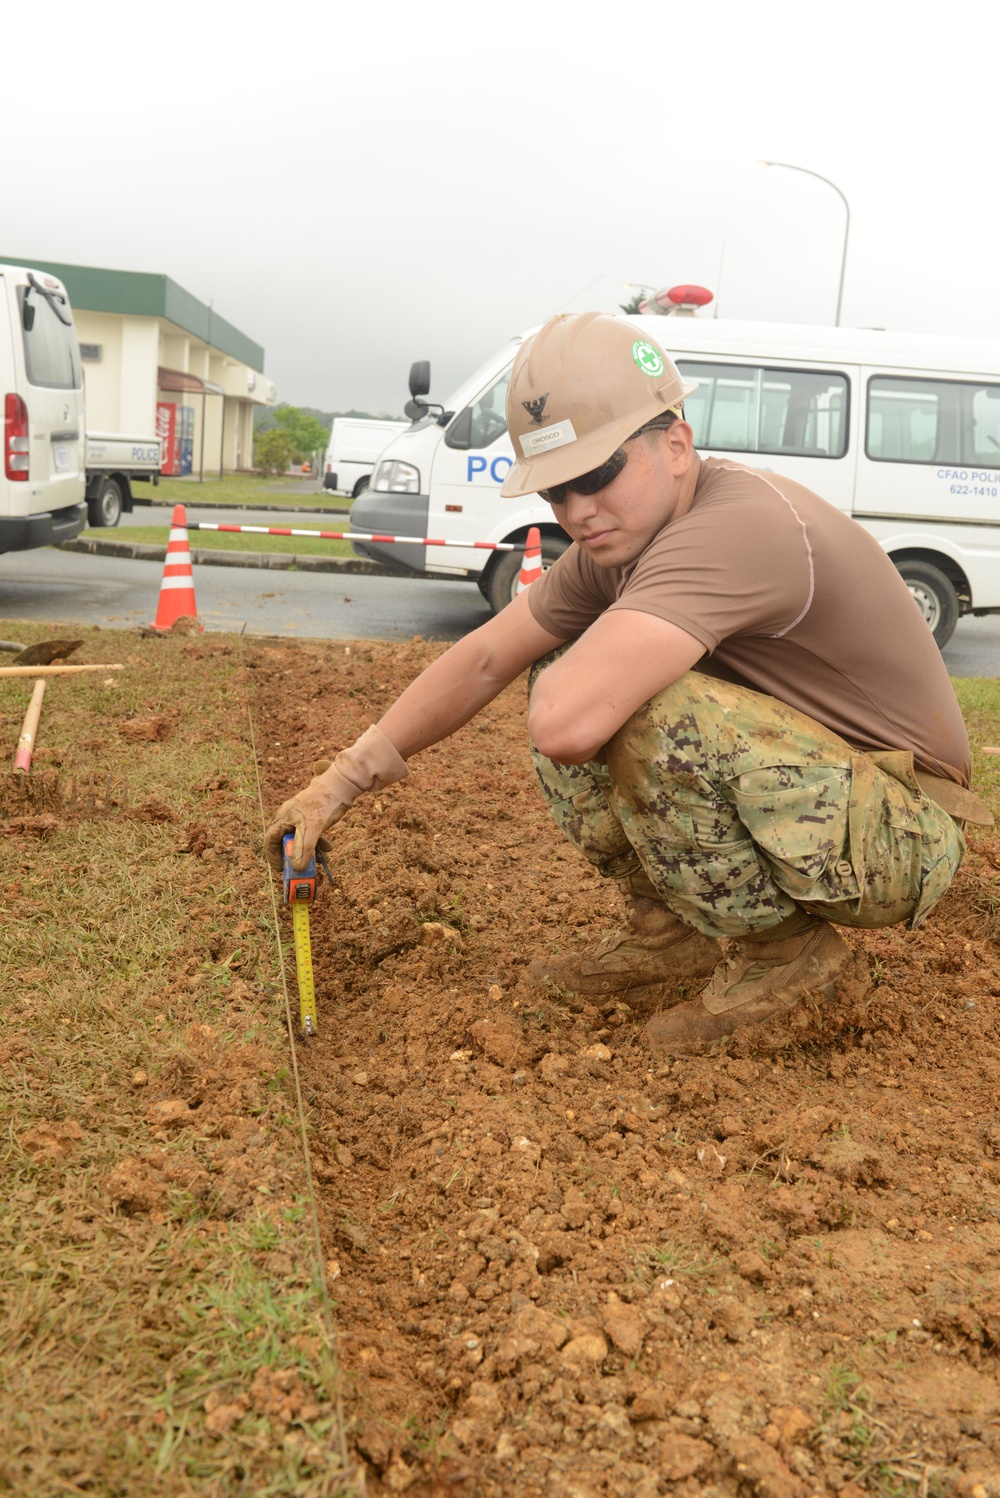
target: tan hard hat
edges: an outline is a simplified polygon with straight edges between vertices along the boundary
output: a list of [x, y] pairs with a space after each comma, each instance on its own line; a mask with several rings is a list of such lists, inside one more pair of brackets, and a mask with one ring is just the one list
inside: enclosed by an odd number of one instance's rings
[[594, 312], [555, 315], [524, 343], [515, 358], [506, 399], [506, 414], [515, 460], [501, 487], [502, 496], [519, 496], [571, 481], [604, 463], [639, 427], [682, 402], [698, 385], [684, 381], [672, 360], [658, 344], [624, 318]]

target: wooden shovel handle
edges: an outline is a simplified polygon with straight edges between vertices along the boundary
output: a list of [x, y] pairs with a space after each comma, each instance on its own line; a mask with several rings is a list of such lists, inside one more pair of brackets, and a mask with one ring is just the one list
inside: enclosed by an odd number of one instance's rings
[[16, 666], [0, 667], [0, 677], [29, 677], [38, 678], [61, 674], [102, 671], [117, 671], [123, 669], [122, 663], [104, 665], [100, 664], [54, 664], [46, 666]]
[[25, 773], [29, 771], [46, 685], [45, 679], [36, 680], [32, 697], [23, 721], [22, 731], [18, 743], [13, 770]]

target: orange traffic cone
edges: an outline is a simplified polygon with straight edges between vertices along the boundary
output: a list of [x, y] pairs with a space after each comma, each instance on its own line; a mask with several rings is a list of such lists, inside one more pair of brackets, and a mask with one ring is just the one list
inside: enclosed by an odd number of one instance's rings
[[181, 618], [197, 619], [197, 614], [191, 557], [184, 505], [178, 504], [174, 507], [157, 613], [153, 628], [160, 631], [170, 631]]
[[533, 526], [529, 528], [524, 555], [516, 589], [517, 595], [522, 592], [542, 575], [542, 566], [540, 532], [538, 527]]

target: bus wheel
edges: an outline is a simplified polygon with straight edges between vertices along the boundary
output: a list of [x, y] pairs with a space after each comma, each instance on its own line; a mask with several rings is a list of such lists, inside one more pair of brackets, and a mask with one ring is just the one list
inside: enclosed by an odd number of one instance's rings
[[[512, 552], [500, 553], [480, 585], [480, 589], [494, 613], [498, 613], [517, 596], [517, 585], [524, 555], [523, 548]], [[571, 545], [568, 539], [547, 536], [542, 539], [541, 550], [543, 572], [548, 570], [563, 552]]]
[[951, 638], [959, 619], [959, 605], [956, 591], [948, 578], [941, 570], [929, 563], [915, 560], [904, 560], [896, 565], [930, 629], [939, 648], [943, 647]]

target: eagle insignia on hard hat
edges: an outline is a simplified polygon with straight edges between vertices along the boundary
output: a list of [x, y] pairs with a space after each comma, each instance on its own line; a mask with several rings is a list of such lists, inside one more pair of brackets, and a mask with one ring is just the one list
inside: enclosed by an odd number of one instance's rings
[[532, 418], [535, 423], [540, 425], [542, 423], [544, 408], [548, 398], [548, 392], [535, 399], [523, 401], [522, 405]]

